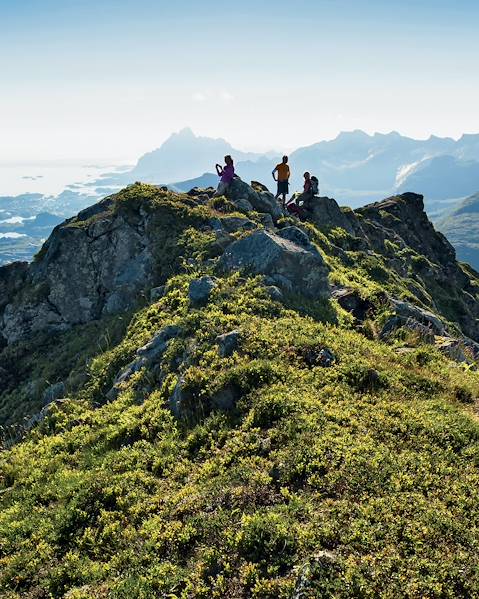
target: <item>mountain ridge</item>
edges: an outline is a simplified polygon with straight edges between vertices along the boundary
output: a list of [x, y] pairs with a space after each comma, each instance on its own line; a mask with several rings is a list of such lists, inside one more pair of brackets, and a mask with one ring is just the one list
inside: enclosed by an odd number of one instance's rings
[[[428, 213], [436, 220], [460, 198], [476, 192], [479, 169], [479, 135], [466, 133], [458, 140], [433, 136], [423, 140], [413, 140], [396, 132], [368, 134], [360, 130], [350, 132], [341, 132], [335, 139], [322, 141], [290, 152], [290, 165], [292, 170], [291, 189], [302, 189], [302, 172], [311, 170], [319, 177], [322, 194], [337, 198], [340, 203], [356, 207], [396, 193], [415, 190], [424, 195]], [[110, 172], [97, 179], [89, 181], [84, 187], [90, 195], [74, 189], [68, 189], [56, 198], [38, 197], [0, 198], [0, 207], [15, 216], [34, 216], [37, 211], [46, 211], [65, 217], [73, 216], [77, 211], [137, 180], [161, 185], [167, 184], [174, 190], [188, 191], [189, 187], [211, 185], [216, 175], [212, 166], [226, 154], [232, 154], [236, 161], [236, 172], [246, 181], [256, 180], [268, 183], [271, 171], [280, 159], [279, 153], [250, 153], [237, 150], [224, 140], [197, 136], [189, 128], [169, 137], [159, 148], [140, 157], [135, 166], [121, 172]], [[25, 254], [25, 240], [18, 240], [18, 256], [32, 255], [43, 239], [37, 236], [28, 239], [31, 244]], [[7, 261], [15, 257], [15, 243], [10, 241], [8, 250], [0, 260]], [[445, 156], [449, 156], [447, 169], [442, 166]]]
[[0, 417], [3, 446], [0, 450], [0, 593], [8, 598], [141, 599], [148, 597], [255, 599], [400, 597], [475, 597], [479, 589], [477, 558], [479, 488], [477, 474], [479, 385], [476, 368], [478, 357], [479, 274], [456, 261], [454, 249], [427, 219], [421, 194], [397, 195], [353, 211], [322, 195], [302, 222], [284, 213], [263, 185], [234, 180], [226, 197], [212, 198], [213, 189], [193, 189], [185, 194], [138, 182], [58, 225], [32, 264], [18, 262], [0, 268]]

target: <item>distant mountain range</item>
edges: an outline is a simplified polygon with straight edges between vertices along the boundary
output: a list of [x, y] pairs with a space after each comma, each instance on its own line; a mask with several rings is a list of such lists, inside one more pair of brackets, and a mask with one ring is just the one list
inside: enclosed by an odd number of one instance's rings
[[446, 235], [450, 242], [455, 246], [457, 254], [459, 260], [467, 262], [479, 271], [479, 193], [477, 193], [460, 202], [449, 212], [436, 222], [436, 228]]
[[[290, 153], [289, 160], [292, 173], [291, 190], [300, 189], [302, 185], [302, 175], [307, 170], [317, 175], [320, 181], [320, 192], [354, 208], [396, 193], [413, 191], [424, 195], [426, 208], [430, 216], [437, 221], [461, 200], [479, 191], [479, 134], [465, 134], [458, 140], [433, 136], [426, 140], [417, 140], [394, 133], [370, 135], [360, 130], [339, 133], [335, 139], [300, 148]], [[195, 135], [189, 128], [172, 135], [158, 148], [141, 156], [135, 166], [107, 173], [85, 184], [91, 194], [75, 190], [72, 185], [57, 197], [45, 197], [38, 194], [27, 194], [13, 198], [0, 198], [0, 209], [8, 217], [20, 216], [28, 218], [42, 212], [69, 218], [81, 209], [135, 181], [164, 185], [178, 191], [186, 191], [196, 186], [205, 187], [217, 184], [218, 179], [214, 169], [215, 162], [222, 162], [224, 155], [231, 154], [234, 159], [237, 174], [246, 181], [259, 180], [274, 190], [275, 184], [270, 173], [281, 157], [279, 152], [257, 153], [240, 151], [224, 140]]]
[[[458, 140], [432, 136], [426, 140], [415, 140], [396, 133], [370, 135], [360, 130], [338, 134], [337, 138], [298, 149], [289, 154], [293, 188], [301, 188], [302, 174], [308, 169], [320, 178], [322, 193], [353, 207], [382, 198], [386, 195], [410, 190], [422, 193], [426, 199], [426, 204], [433, 213], [438, 213], [448, 207], [450, 201], [470, 195], [479, 189], [479, 135], [464, 135]], [[235, 159], [237, 173], [246, 181], [258, 180], [274, 188], [270, 173], [280, 158], [279, 154], [245, 154], [224, 141], [195, 136], [188, 128], [169, 138], [159, 149], [142, 157], [132, 170], [121, 175], [122, 184], [138, 179], [156, 183], [169, 183], [173, 187], [184, 190], [188, 186], [215, 184], [217, 179], [212, 166], [226, 154], [232, 154]], [[118, 175], [103, 178], [104, 185], [120, 184]]]
[[[433, 136], [426, 140], [417, 140], [394, 133], [370, 135], [359, 130], [339, 134], [335, 139], [300, 148], [290, 153], [289, 160], [292, 173], [292, 189], [302, 188], [302, 174], [307, 170], [318, 176], [322, 193], [353, 207], [399, 192], [415, 191], [424, 195], [428, 209], [437, 214], [448, 207], [450, 202], [471, 195], [479, 189], [479, 134], [464, 135], [458, 140]], [[172, 135], [157, 149], [143, 155], [133, 167], [126, 170], [107, 173], [87, 184], [96, 198], [102, 197], [138, 180], [155, 184], [167, 185], [183, 190], [188, 186], [217, 184], [214, 163], [222, 162], [224, 155], [231, 154], [235, 160], [236, 173], [246, 181], [258, 180], [273, 188], [271, 172], [281, 157], [279, 153], [249, 153], [236, 149], [223, 139], [197, 136], [187, 128]], [[90, 197], [87, 202], [92, 203], [95, 197]], [[79, 208], [77, 202], [72, 214]]]

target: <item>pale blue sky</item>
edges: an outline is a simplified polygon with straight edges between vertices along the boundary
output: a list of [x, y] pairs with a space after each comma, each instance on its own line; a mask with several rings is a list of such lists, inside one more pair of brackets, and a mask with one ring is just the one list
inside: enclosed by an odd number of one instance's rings
[[448, 135], [456, 137], [465, 132], [479, 132], [479, 85], [477, 75], [479, 68], [479, 3], [475, 0], [369, 0], [305, 0], [265, 2], [248, 0], [232, 3], [192, 0], [0, 0], [0, 160], [75, 159], [133, 160], [140, 154], [159, 145], [170, 132], [189, 125], [199, 134], [224, 137], [237, 146], [248, 149], [290, 148], [333, 137], [341, 130], [361, 128], [369, 132], [397, 130], [410, 136]]

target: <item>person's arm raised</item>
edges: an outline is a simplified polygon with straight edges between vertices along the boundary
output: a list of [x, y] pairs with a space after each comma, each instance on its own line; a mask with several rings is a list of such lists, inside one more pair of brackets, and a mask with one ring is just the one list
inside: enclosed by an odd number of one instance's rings
[[220, 164], [216, 164], [215, 166], [218, 176], [221, 176], [223, 173], [223, 169]]

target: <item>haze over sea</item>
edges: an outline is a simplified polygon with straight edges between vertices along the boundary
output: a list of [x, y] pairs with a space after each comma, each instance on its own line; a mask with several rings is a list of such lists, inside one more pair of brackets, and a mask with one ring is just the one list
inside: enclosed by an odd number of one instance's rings
[[50, 162], [46, 161], [34, 163], [18, 163], [0, 162], [0, 196], [14, 196], [29, 193], [40, 193], [46, 195], [57, 195], [63, 191], [69, 186], [80, 186], [73, 188], [79, 191], [87, 191], [86, 184], [95, 179], [105, 172], [115, 170], [118, 166], [111, 163], [101, 162], [94, 164], [89, 164], [85, 161], [81, 162]]

